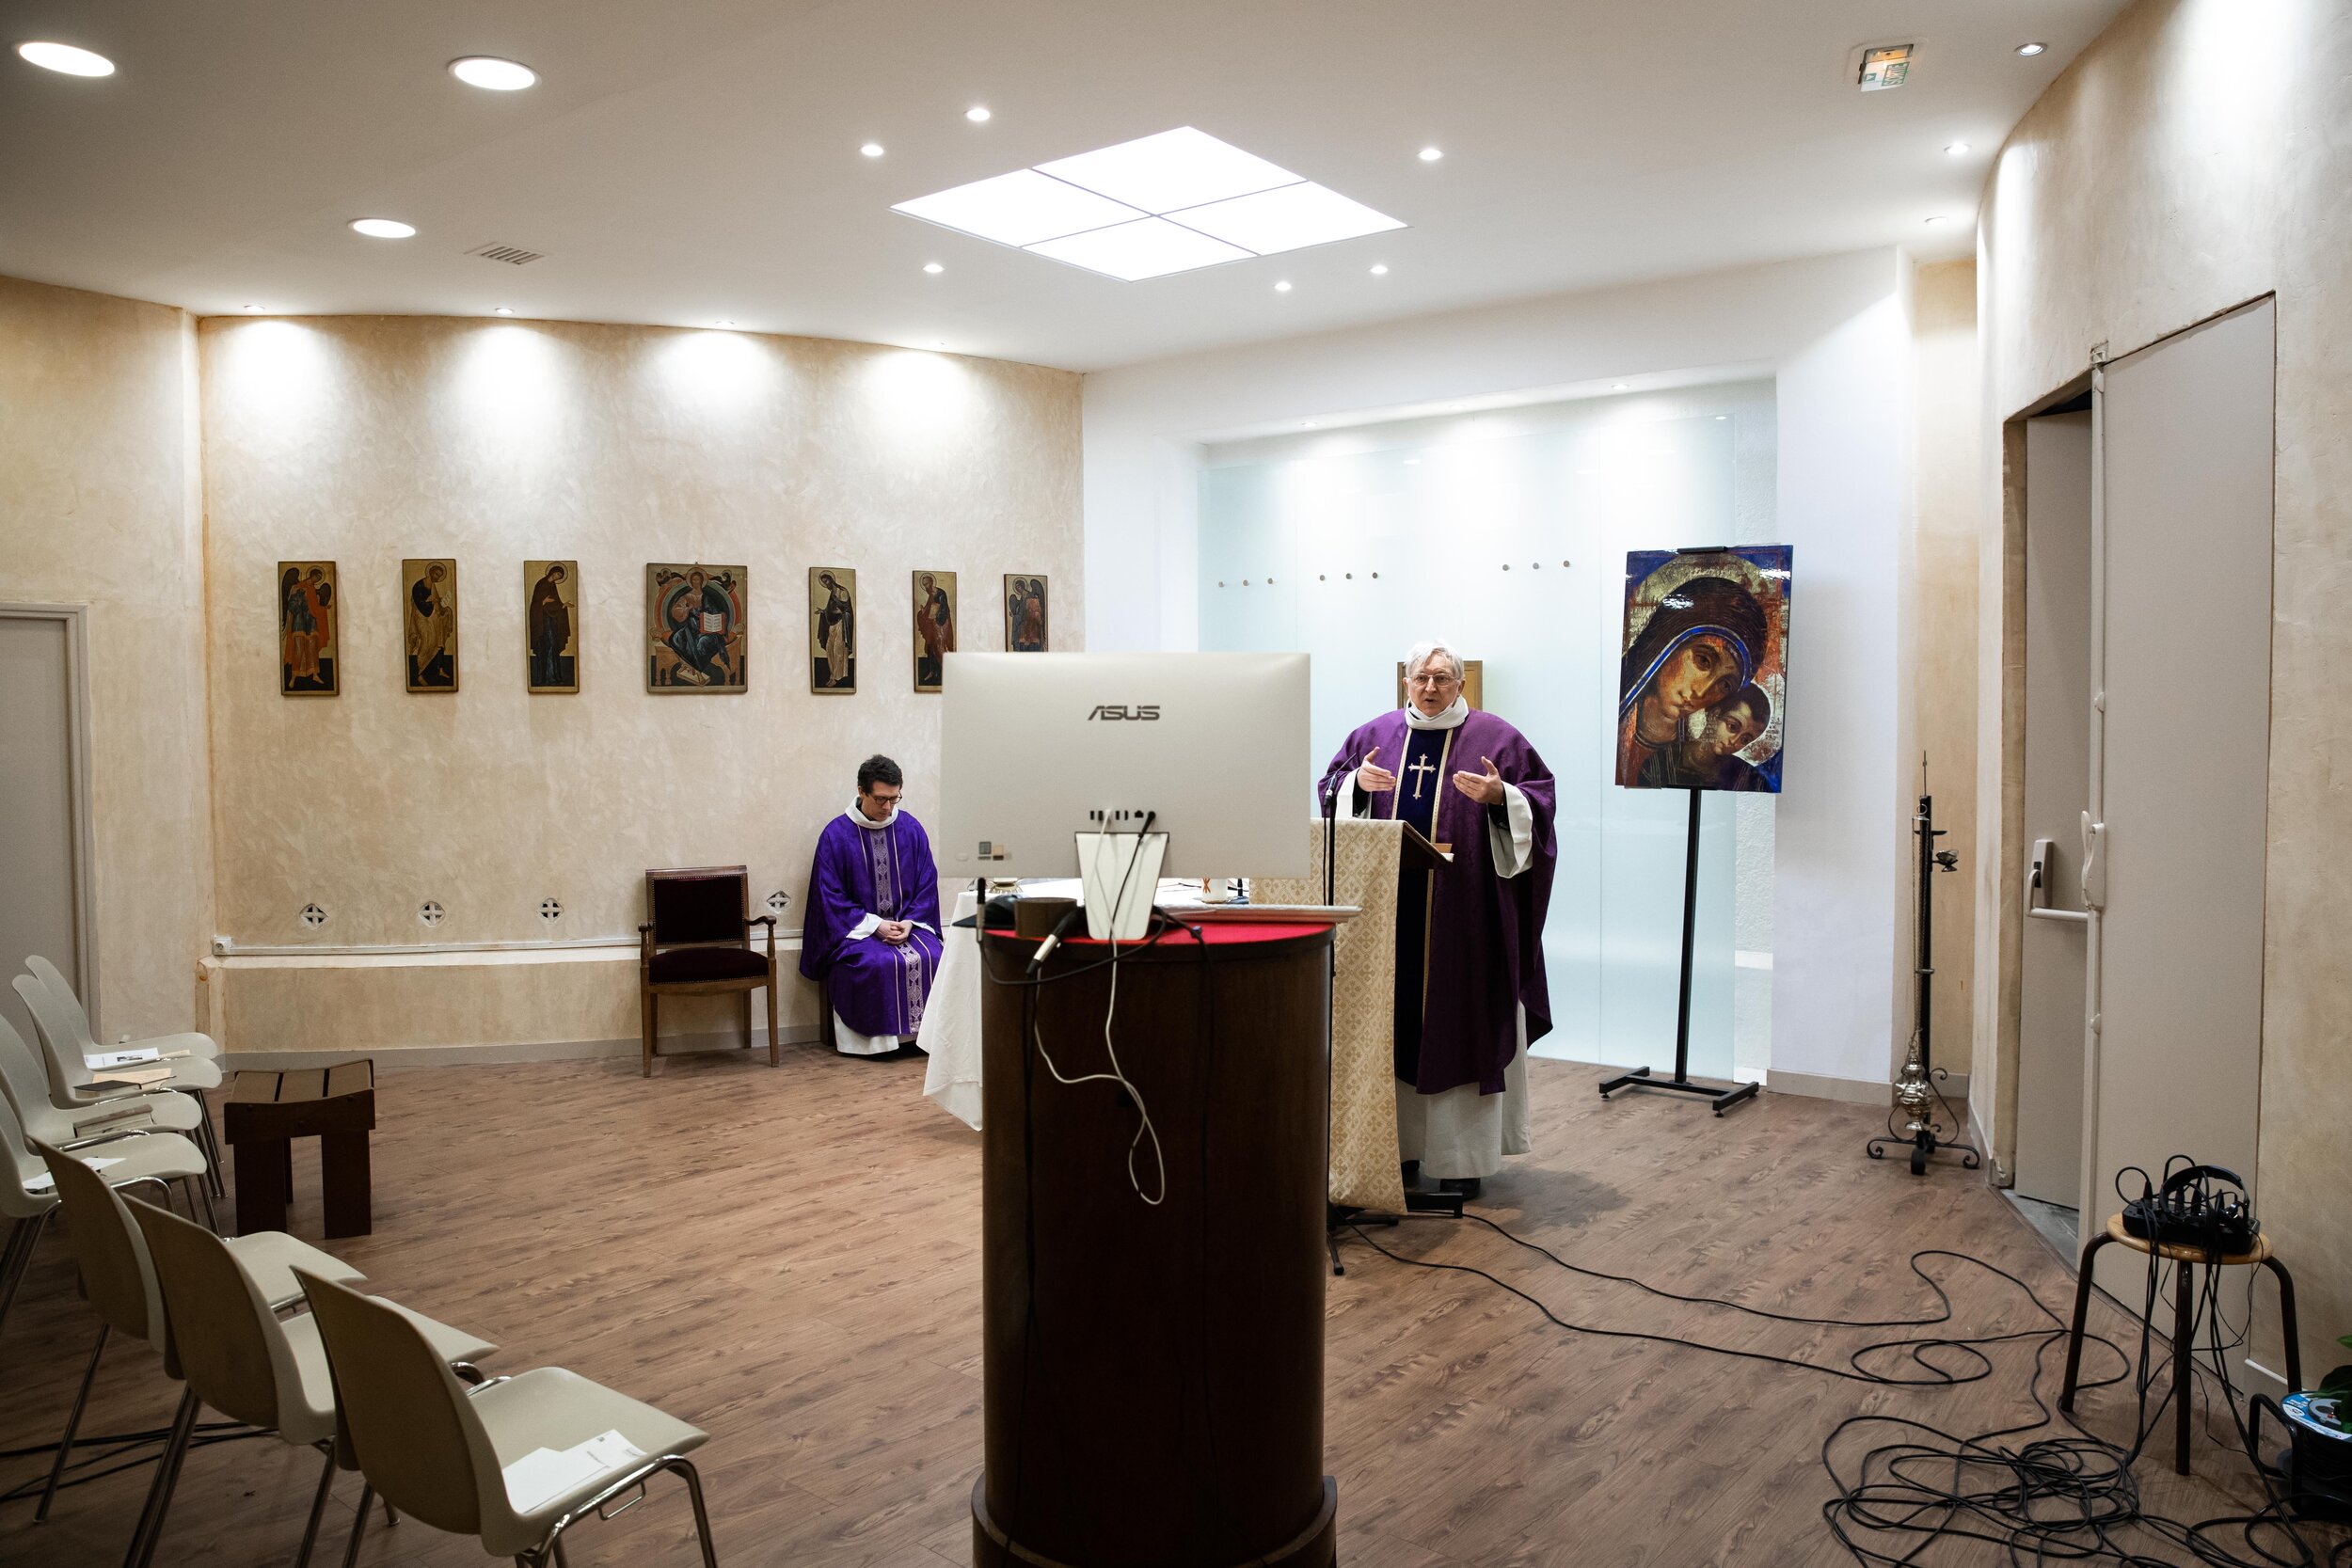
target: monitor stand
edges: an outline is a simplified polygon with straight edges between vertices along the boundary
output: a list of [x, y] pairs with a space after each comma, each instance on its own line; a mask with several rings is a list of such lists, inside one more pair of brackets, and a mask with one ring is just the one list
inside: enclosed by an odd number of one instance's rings
[[1168, 836], [1166, 832], [1134, 833], [1078, 832], [1074, 836], [1082, 874], [1089, 937], [1098, 941], [1136, 942], [1147, 937]]

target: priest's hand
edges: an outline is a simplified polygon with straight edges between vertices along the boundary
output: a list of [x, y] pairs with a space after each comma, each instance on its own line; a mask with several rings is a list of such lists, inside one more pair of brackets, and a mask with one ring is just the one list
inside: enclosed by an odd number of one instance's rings
[[875, 934], [880, 940], [891, 944], [903, 944], [909, 938], [912, 927], [909, 922], [883, 922], [876, 927]]
[[1482, 774], [1464, 770], [1455, 772], [1453, 777], [1454, 784], [1463, 795], [1484, 805], [1500, 805], [1506, 800], [1505, 786], [1490, 758], [1482, 757], [1486, 771]]
[[1379, 748], [1375, 746], [1367, 755], [1356, 773], [1357, 787], [1368, 794], [1393, 791], [1397, 785], [1397, 776], [1392, 772], [1375, 765]]

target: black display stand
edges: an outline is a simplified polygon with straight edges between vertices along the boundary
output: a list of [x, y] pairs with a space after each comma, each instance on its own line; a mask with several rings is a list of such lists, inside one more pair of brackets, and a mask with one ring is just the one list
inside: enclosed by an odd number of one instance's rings
[[1739, 1084], [1725, 1088], [1690, 1079], [1688, 1062], [1694, 943], [1695, 903], [1699, 864], [1702, 790], [1692, 788], [1690, 794], [1682, 924], [1677, 1022], [1674, 1072], [1672, 1079], [1656, 1078], [1647, 1065], [1601, 1082], [1598, 1092], [1605, 1101], [1615, 1089], [1648, 1088], [1678, 1091], [1710, 1098], [1715, 1116], [1760, 1092], [1758, 1083]]

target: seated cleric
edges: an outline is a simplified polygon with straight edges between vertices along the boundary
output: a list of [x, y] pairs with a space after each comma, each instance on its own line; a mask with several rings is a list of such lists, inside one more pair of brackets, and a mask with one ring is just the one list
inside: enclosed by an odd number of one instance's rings
[[1552, 1027], [1541, 942], [1554, 866], [1554, 777], [1520, 732], [1491, 713], [1470, 709], [1463, 690], [1464, 662], [1445, 642], [1424, 641], [1406, 656], [1408, 705], [1363, 724], [1348, 736], [1324, 776], [1325, 800], [1356, 815], [1405, 820], [1452, 856], [1438, 871], [1401, 871], [1397, 903], [1393, 1043], [1400, 1152], [1408, 1186], [1418, 1175], [1438, 1179], [1445, 1190], [1474, 1197], [1506, 1155], [1530, 1149], [1525, 1049]]
[[803, 976], [823, 982], [841, 1053], [871, 1057], [890, 1054], [915, 1037], [943, 948], [937, 874], [926, 833], [915, 818], [899, 808], [903, 779], [898, 764], [879, 753], [859, 766], [856, 803], [830, 823], [820, 836], [810, 879], [800, 969]]

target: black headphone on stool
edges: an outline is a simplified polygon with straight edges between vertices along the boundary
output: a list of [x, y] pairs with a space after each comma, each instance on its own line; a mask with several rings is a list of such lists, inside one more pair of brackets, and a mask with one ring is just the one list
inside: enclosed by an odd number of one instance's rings
[[[2126, 1234], [2153, 1243], [2201, 1248], [2212, 1258], [2250, 1253], [2261, 1230], [2243, 1178], [2224, 1167], [2196, 1164], [2183, 1154], [2168, 1160], [2161, 1187], [2154, 1186], [2144, 1170], [2131, 1165], [2117, 1173], [2117, 1196], [2125, 1197], [2122, 1219]], [[2132, 1198], [2124, 1195], [2124, 1176], [2140, 1176], [2140, 1196]]]

